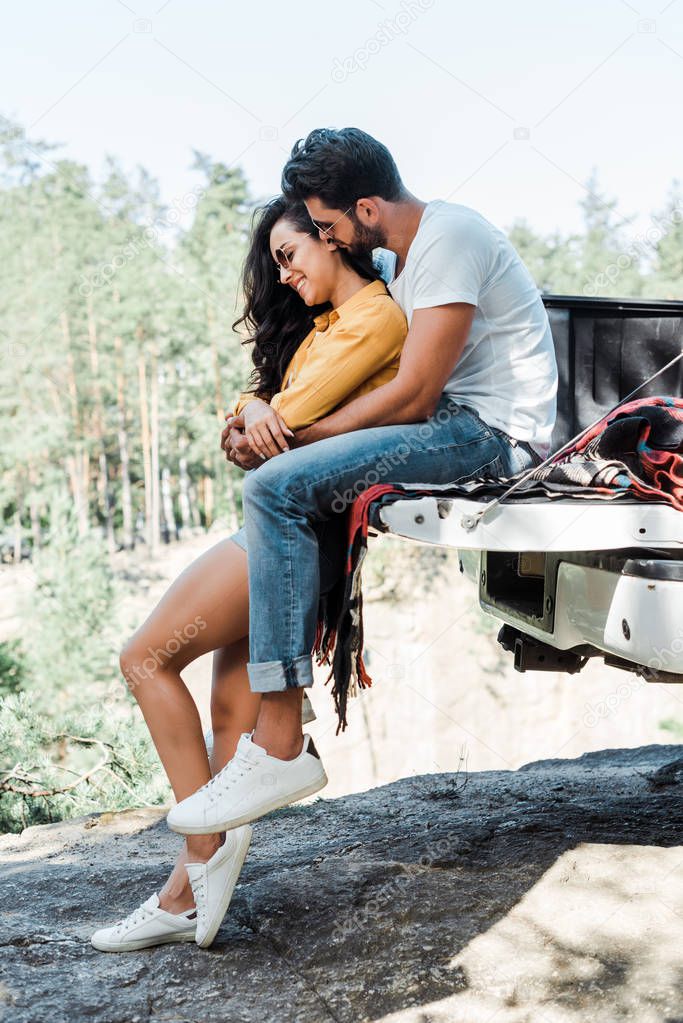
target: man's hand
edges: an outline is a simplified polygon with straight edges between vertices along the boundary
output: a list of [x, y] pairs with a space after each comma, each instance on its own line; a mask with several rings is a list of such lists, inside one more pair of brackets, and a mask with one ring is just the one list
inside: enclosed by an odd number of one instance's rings
[[227, 460], [244, 470], [252, 469], [263, 463], [265, 459], [254, 453], [243, 431], [244, 425], [243, 415], [236, 416], [226, 415], [226, 426], [221, 433], [221, 449], [225, 452]]

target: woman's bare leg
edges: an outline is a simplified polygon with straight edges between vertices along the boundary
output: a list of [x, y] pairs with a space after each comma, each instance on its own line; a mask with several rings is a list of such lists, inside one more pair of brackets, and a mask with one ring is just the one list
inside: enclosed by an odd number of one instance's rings
[[211, 759], [211, 770], [212, 776], [223, 768], [234, 755], [241, 733], [253, 731], [257, 720], [262, 696], [251, 691], [247, 669], [249, 654], [249, 640], [247, 635], [230, 646], [224, 646], [214, 652], [211, 697], [211, 713], [213, 737], [213, 753]]
[[[210, 762], [212, 776], [221, 770], [234, 755], [240, 735], [244, 732], [249, 732], [255, 727], [261, 696], [251, 692], [246, 665], [249, 654], [248, 636], [230, 646], [222, 647], [214, 652], [211, 703], [213, 750]], [[178, 913], [194, 904], [185, 866], [188, 862], [193, 862], [193, 855], [184, 843], [172, 872], [160, 893], [160, 905], [169, 912]]]
[[[178, 802], [209, 781], [211, 774], [198, 710], [179, 673], [196, 658], [211, 650], [221, 651], [218, 675], [214, 671], [214, 689], [225, 690], [231, 682], [236, 686], [233, 695], [216, 698], [216, 720], [218, 736], [217, 758], [231, 758], [239, 732], [253, 728], [258, 705], [248, 685], [244, 639], [248, 636], [248, 581], [246, 552], [229, 539], [217, 544], [194, 562], [177, 579], [142, 626], [127, 643], [120, 657], [122, 671], [141, 709]], [[221, 842], [218, 835], [188, 836], [175, 870], [159, 897], [163, 908], [176, 913], [193, 906], [193, 900], [183, 862], [207, 861]]]

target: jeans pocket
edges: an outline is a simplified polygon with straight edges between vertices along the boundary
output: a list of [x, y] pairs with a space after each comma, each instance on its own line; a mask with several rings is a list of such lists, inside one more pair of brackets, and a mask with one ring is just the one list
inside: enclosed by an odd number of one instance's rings
[[529, 470], [540, 463], [538, 456], [528, 449], [524, 443], [517, 441], [502, 431], [493, 429], [494, 434], [500, 445], [502, 460], [504, 465], [503, 474], [509, 478]]
[[441, 409], [445, 409], [453, 418], [451, 425], [453, 436], [458, 444], [468, 443], [490, 439], [493, 435], [493, 429], [485, 422], [474, 408], [454, 398], [450, 399], [437, 409], [436, 418]]

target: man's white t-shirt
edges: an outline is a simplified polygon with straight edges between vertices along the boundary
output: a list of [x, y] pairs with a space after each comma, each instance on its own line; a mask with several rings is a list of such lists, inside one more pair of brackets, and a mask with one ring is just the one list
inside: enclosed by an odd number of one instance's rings
[[393, 280], [396, 254], [381, 249], [378, 261], [392, 297], [401, 306], [410, 325], [414, 310], [459, 302], [477, 306], [464, 350], [443, 390], [474, 409], [485, 422], [532, 446], [543, 459], [547, 456], [556, 415], [557, 367], [549, 321], [540, 294], [530, 274], [506, 235], [473, 209], [439, 200], [427, 204], [401, 274]]

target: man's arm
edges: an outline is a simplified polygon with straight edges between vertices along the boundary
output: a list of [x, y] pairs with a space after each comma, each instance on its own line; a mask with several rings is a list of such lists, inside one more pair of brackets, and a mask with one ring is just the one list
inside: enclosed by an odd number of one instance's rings
[[467, 342], [476, 306], [459, 302], [445, 305], [415, 310], [401, 357], [399, 371], [394, 379], [344, 406], [328, 416], [295, 433], [293, 445], [298, 446], [333, 436], [372, 426], [419, 422], [429, 418], [436, 407], [445, 384], [459, 359]]

